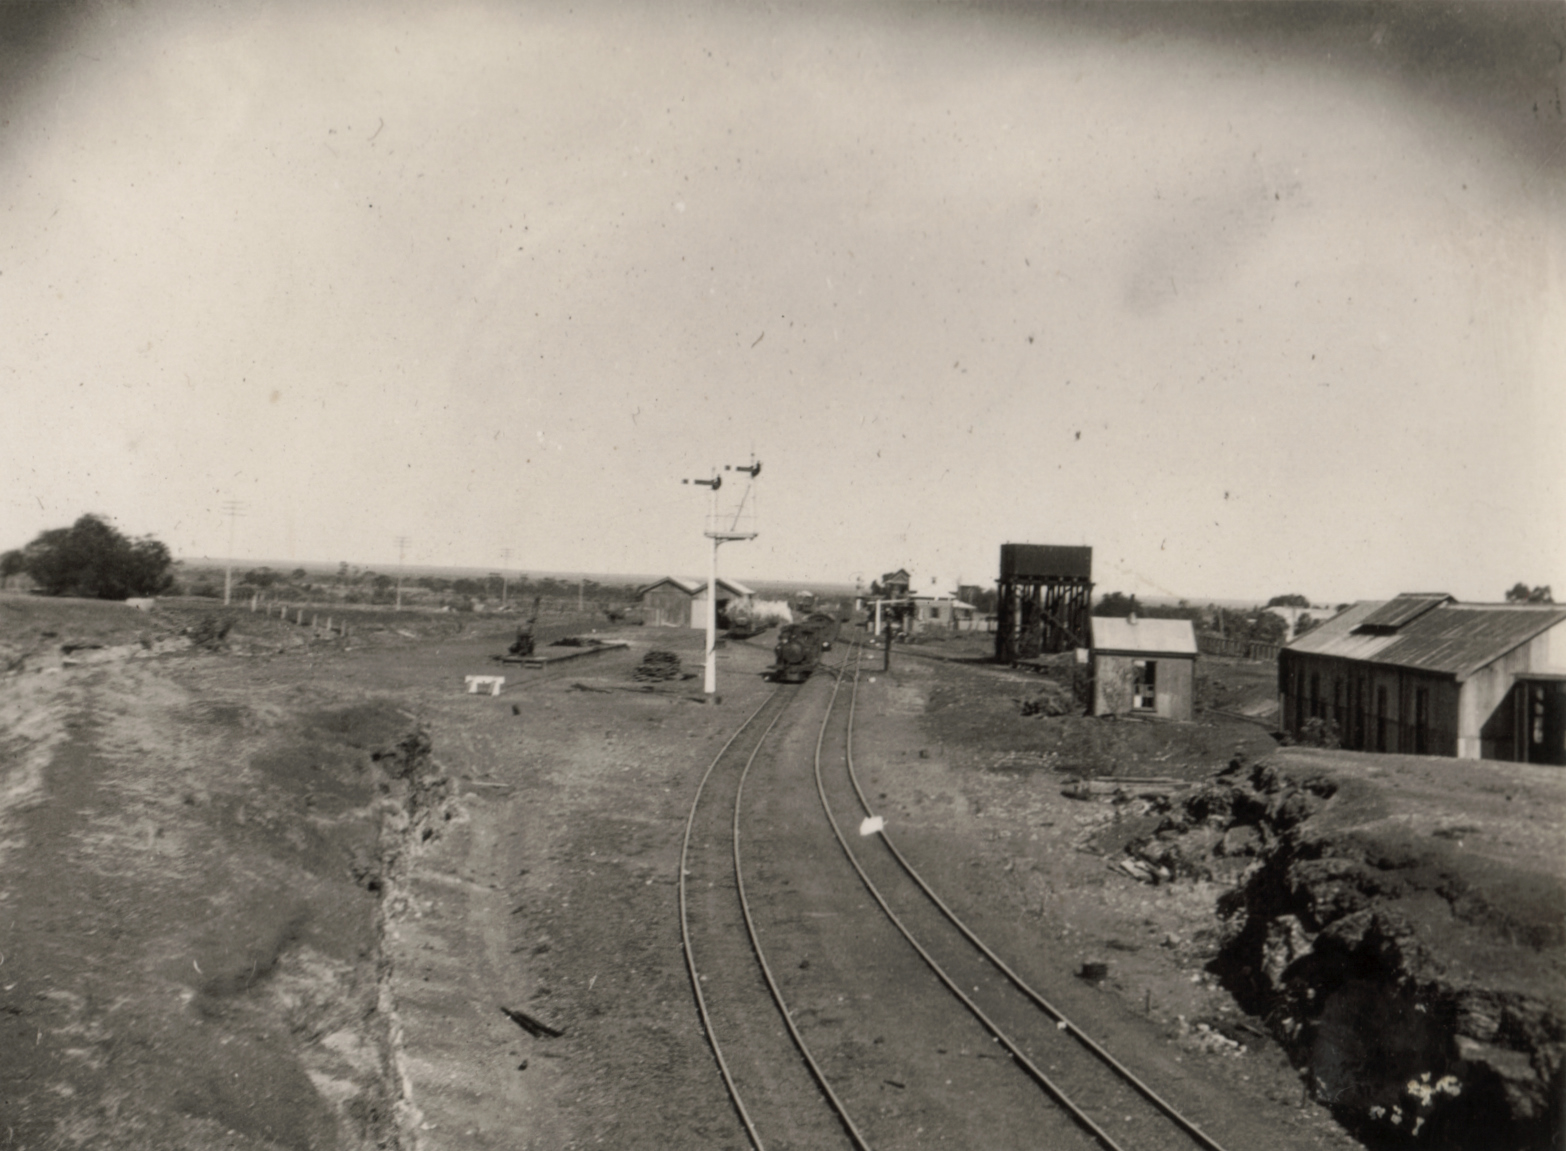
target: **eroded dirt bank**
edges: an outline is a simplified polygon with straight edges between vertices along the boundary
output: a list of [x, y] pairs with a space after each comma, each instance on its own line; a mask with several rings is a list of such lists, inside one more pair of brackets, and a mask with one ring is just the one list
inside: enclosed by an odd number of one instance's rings
[[[694, 706], [677, 685], [648, 694], [631, 673], [652, 642], [697, 660], [699, 636], [626, 632], [635, 650], [597, 657], [563, 679], [514, 678], [500, 697], [465, 695], [462, 675], [487, 671], [503, 643], [442, 626], [379, 646], [293, 645], [260, 630], [226, 649], [19, 671], [0, 688], [0, 1139], [18, 1147], [416, 1149], [741, 1146], [691, 1003], [672, 904], [681, 824], [698, 771], [762, 692], [766, 647], [732, 646], [722, 654], [723, 707]], [[880, 811], [901, 844], [1004, 950], [1058, 969], [1075, 1010], [1107, 1017], [1123, 1043], [1163, 1043], [1207, 1103], [1263, 1116], [1284, 1142], [1327, 1148], [1353, 1145], [1327, 1107], [1366, 1141], [1416, 1139], [1462, 1147], [1527, 1147], [1558, 1121], [1561, 997], [1560, 787], [1552, 776], [1499, 766], [1276, 750], [1253, 724], [1119, 725], [1024, 710], [1035, 680], [905, 658], [864, 687], [860, 751]], [[502, 1007], [563, 1032], [534, 1034]], [[1238, 754], [1266, 764], [1223, 773]], [[1126, 782], [1149, 776], [1179, 783], [1164, 789]]]
[[1224, 932], [1212, 968], [1309, 1073], [1311, 1090], [1348, 1125], [1373, 1140], [1402, 1138], [1445, 1148], [1558, 1146], [1566, 1011], [1563, 957], [1566, 886], [1560, 873], [1561, 817], [1566, 791], [1556, 772], [1516, 765], [1289, 749], [1249, 768], [1241, 763], [1170, 810], [1154, 834], [1130, 844], [1127, 855], [1144, 875], [1228, 880], [1236, 885], [1218, 904]]
[[358, 693], [311, 690], [268, 674], [268, 665], [208, 655], [146, 660], [127, 657], [61, 669], [57, 663], [10, 676], [0, 697], [0, 1139], [16, 1148], [387, 1148], [402, 1144], [401, 1082], [383, 946], [387, 912], [410, 845], [445, 800], [421, 734], [398, 704]]

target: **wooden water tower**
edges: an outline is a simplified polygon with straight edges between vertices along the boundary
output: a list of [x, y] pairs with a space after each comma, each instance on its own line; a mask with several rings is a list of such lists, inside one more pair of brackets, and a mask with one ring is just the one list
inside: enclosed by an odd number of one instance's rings
[[1078, 547], [1008, 543], [1001, 546], [996, 633], [996, 662], [1006, 663], [1091, 646], [1091, 547]]

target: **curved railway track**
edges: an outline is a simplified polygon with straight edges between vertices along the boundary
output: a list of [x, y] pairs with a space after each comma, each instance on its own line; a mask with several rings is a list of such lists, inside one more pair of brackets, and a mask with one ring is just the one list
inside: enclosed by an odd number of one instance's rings
[[[779, 687], [748, 716], [706, 769], [697, 787], [682, 839], [678, 892], [682, 947], [702, 1024], [732, 1103], [754, 1148], [764, 1148], [757, 1115], [768, 1110], [775, 1126], [816, 1146], [823, 1133], [808, 1110], [812, 1101], [823, 1100], [854, 1148], [869, 1149], [797, 1027], [758, 934], [744, 879], [741, 819], [746, 778], [794, 695]], [[811, 1084], [803, 1081], [767, 1012], [758, 978], [798, 1057], [810, 1074]], [[744, 1045], [744, 1065], [730, 1058], [730, 1047]], [[719, 1014], [727, 1016], [727, 1037], [720, 1038]], [[718, 885], [726, 870], [731, 884]], [[704, 962], [698, 966], [697, 949], [703, 952]]]
[[[951, 1095], [946, 1122], [965, 1105], [1006, 1113], [989, 1134], [958, 1127], [979, 1146], [1096, 1146], [1112, 1151], [1188, 1148], [1224, 1151], [1215, 1138], [1068, 1017], [980, 938], [931, 887], [886, 834], [843, 827], [875, 814], [854, 768], [853, 729], [859, 683], [857, 644], [837, 668], [829, 690], [778, 689], [741, 725], [701, 777], [686, 825], [678, 887], [682, 939], [691, 986], [716, 1061], [751, 1146], [884, 1148], [918, 1141], [924, 1127], [909, 1132], [895, 1121], [920, 1110], [884, 1106], [885, 1085]], [[773, 734], [795, 705], [822, 711], [812, 750]], [[899, 1041], [888, 1048], [853, 1046], [851, 999]], [[948, 1047], [976, 1055], [955, 1086]], [[899, 1060], [918, 1071], [898, 1080], [883, 1073]], [[812, 924], [843, 923], [833, 945]], [[815, 809], [816, 829], [801, 829], [806, 802]], [[850, 685], [848, 708], [837, 703], [845, 678]], [[836, 866], [828, 858], [834, 840], [841, 853]]]

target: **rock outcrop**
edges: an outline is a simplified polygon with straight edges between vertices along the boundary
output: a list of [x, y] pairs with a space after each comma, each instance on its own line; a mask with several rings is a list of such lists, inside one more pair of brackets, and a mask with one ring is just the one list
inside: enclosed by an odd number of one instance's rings
[[1169, 812], [1154, 835], [1129, 845], [1128, 855], [1156, 875], [1229, 879], [1234, 885], [1220, 904], [1224, 940], [1214, 968], [1245, 1007], [1263, 1017], [1343, 1123], [1371, 1138], [1394, 1137], [1427, 1146], [1555, 1147], [1561, 1131], [1562, 1064], [1566, 1049], [1566, 999], [1561, 980], [1565, 894], [1557, 875], [1508, 874], [1505, 867], [1464, 855], [1460, 837], [1440, 831], [1418, 835], [1371, 811], [1374, 834], [1364, 832], [1368, 820], [1343, 817], [1357, 805], [1373, 809], [1381, 797], [1329, 773], [1290, 772], [1266, 762], [1247, 770], [1240, 764]]

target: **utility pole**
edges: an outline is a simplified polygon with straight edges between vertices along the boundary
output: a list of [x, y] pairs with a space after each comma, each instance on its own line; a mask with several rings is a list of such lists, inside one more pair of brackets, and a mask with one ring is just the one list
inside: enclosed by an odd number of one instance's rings
[[405, 553], [409, 540], [408, 536], [398, 536], [396, 540], [399, 550], [399, 566], [396, 590], [396, 599], [395, 610], [400, 611], [402, 606], [402, 591]]
[[[710, 491], [710, 511], [704, 535], [711, 541], [707, 595], [705, 660], [704, 665], [704, 694], [713, 699], [716, 693], [716, 630], [717, 554], [720, 544], [724, 542], [754, 539], [758, 532], [741, 528], [741, 521], [750, 492], [749, 486], [735, 509], [731, 522], [725, 523], [719, 518], [718, 493], [722, 485], [722, 477], [714, 467], [712, 478], [681, 481], [688, 484], [708, 487]], [[753, 458], [749, 466], [726, 466], [725, 470], [746, 473], [752, 482], [759, 476], [761, 464]]]
[[223, 512], [230, 518], [230, 529], [225, 570], [224, 601], [226, 607], [231, 601], [235, 524], [236, 518], [246, 513], [246, 507], [242, 501], [228, 500], [223, 504]]

